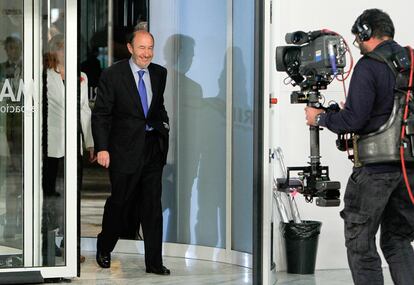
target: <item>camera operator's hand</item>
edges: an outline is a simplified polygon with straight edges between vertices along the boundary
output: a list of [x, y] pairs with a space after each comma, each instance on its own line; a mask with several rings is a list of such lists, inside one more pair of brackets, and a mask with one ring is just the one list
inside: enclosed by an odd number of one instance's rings
[[311, 107], [305, 107], [306, 123], [308, 125], [317, 126], [316, 120], [315, 120], [317, 115], [324, 112], [324, 110], [323, 109], [319, 109]]

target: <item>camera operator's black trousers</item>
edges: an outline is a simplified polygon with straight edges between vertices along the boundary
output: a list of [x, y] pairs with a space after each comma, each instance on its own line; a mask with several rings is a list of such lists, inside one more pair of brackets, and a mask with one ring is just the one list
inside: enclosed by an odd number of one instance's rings
[[[145, 146], [142, 165], [135, 173], [129, 174], [120, 173], [110, 169], [111, 195], [107, 200], [104, 209], [102, 225], [102, 231], [98, 236], [97, 245], [97, 249], [104, 253], [111, 253], [125, 228], [124, 224], [130, 222], [134, 221], [136, 226], [139, 220], [142, 226], [144, 238], [145, 252], [145, 263], [146, 267], [157, 268], [161, 268], [162, 264], [162, 229], [163, 225], [161, 199], [162, 186], [161, 182], [163, 166], [161, 153], [159, 145], [158, 136], [156, 131], [151, 131], [146, 134]], [[128, 216], [135, 212], [139, 213], [136, 218]], [[137, 209], [137, 212], [131, 209]]]
[[[405, 285], [414, 284], [414, 252], [411, 243], [414, 238], [414, 206], [411, 202], [401, 172], [377, 173], [370, 173], [364, 168], [355, 168], [349, 179], [344, 198], [345, 207], [341, 214], [345, 224], [345, 236], [348, 260], [355, 285], [371, 285], [384, 284], [380, 257], [376, 249], [375, 236], [381, 225], [380, 245], [389, 267], [394, 284]], [[414, 169], [408, 169], [408, 176], [412, 188], [414, 188]]]

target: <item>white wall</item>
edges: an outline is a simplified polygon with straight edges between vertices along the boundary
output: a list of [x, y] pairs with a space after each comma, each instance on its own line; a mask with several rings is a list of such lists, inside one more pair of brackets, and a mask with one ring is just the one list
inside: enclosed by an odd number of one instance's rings
[[[326, 28], [337, 32], [343, 36], [351, 46], [354, 38], [350, 31], [355, 20], [365, 9], [374, 8], [382, 9], [390, 15], [393, 20], [396, 29], [395, 40], [401, 44], [414, 46], [414, 38], [411, 26], [408, 24], [414, 7], [414, 2], [402, 0], [387, 1], [383, 0], [367, 0], [363, 1], [349, 0], [344, 6], [337, 2], [318, 0], [314, 1], [300, 0], [293, 1], [282, 0], [273, 2], [272, 48], [274, 53], [276, 46], [285, 45], [284, 38], [286, 33], [299, 30], [308, 31]], [[271, 91], [273, 96], [278, 98], [279, 103], [272, 108], [271, 120], [272, 142], [273, 147], [280, 146], [284, 152], [286, 166], [305, 166], [309, 160], [309, 128], [305, 125], [304, 104], [290, 105], [290, 92], [299, 89], [283, 85], [283, 80], [287, 74], [276, 72], [273, 61]], [[316, 269], [348, 268], [343, 233], [343, 222], [338, 213], [344, 206], [332, 208], [321, 208], [305, 202], [303, 196], [298, 196], [298, 206], [303, 219], [310, 220], [317, 220], [323, 223], [320, 235]], [[321, 132], [320, 143], [322, 159], [322, 165], [329, 165], [331, 180], [341, 181], [341, 199], [343, 196], [347, 180], [352, 168], [351, 164], [344, 153], [338, 151], [335, 146], [336, 136], [326, 129]], [[344, 100], [342, 86], [335, 80], [322, 94], [326, 97], [326, 101], [333, 100], [339, 101]], [[278, 270], [285, 270], [285, 263], [278, 227], [275, 227], [277, 236], [276, 243], [276, 261]], [[355, 62], [360, 57], [359, 52], [356, 48], [352, 47]], [[274, 163], [276, 176], [281, 175], [277, 162]]]

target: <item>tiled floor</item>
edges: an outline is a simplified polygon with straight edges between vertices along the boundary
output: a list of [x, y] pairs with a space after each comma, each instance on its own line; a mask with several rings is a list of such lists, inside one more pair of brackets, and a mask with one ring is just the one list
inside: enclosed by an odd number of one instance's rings
[[201, 284], [220, 284], [224, 285], [231, 284], [252, 284], [252, 273], [251, 269], [222, 263], [169, 257], [164, 258], [164, 263], [173, 273], [169, 276], [161, 276], [145, 273], [144, 259], [142, 255], [132, 254], [112, 254], [112, 264], [110, 269], [102, 269], [96, 264], [93, 252], [82, 252], [86, 257], [86, 262], [81, 265], [81, 277], [72, 280], [72, 284], [149, 284], [157, 284], [161, 285], [166, 284], [194, 285]]
[[[119, 285], [130, 284], [162, 284], [196, 285], [213, 284], [228, 285], [232, 284], [237, 285], [248, 284], [252, 284], [252, 270], [247, 268], [221, 263], [206, 261], [167, 257], [164, 258], [165, 265], [171, 269], [172, 273], [170, 276], [160, 276], [145, 273], [144, 261], [142, 255], [130, 254], [114, 254], [112, 257], [112, 267], [109, 269], [102, 269], [98, 267], [95, 261], [93, 252], [82, 252], [86, 257], [86, 262], [82, 264], [81, 271], [81, 277], [72, 280], [71, 284], [115, 284]], [[349, 270], [317, 270], [314, 275], [305, 275], [289, 274], [282, 272], [277, 272], [277, 285], [349, 285], [353, 284]], [[389, 285], [393, 284], [388, 271], [384, 269], [385, 285]]]

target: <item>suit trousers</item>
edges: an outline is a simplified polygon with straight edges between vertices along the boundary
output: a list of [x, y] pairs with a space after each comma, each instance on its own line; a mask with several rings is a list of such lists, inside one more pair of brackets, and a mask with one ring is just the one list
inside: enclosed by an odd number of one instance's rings
[[[141, 222], [144, 237], [145, 253], [145, 267], [160, 268], [162, 264], [162, 230], [163, 224], [161, 200], [162, 185], [161, 183], [163, 166], [161, 153], [158, 136], [159, 135], [156, 131], [146, 132], [144, 152], [142, 159], [142, 163], [138, 169], [132, 174], [121, 173], [113, 169], [109, 170], [111, 185], [111, 196], [107, 199], [105, 204], [102, 225], [102, 231], [98, 236], [97, 245], [97, 249], [104, 253], [108, 253], [112, 252], [124, 228], [123, 224], [134, 219], [127, 216], [135, 212], [138, 214], [135, 220]], [[130, 211], [131, 207], [137, 209], [137, 211]]]
[[[411, 202], [401, 172], [377, 173], [370, 173], [364, 168], [356, 168], [349, 179], [344, 198], [345, 205], [341, 215], [345, 223], [345, 239], [349, 264], [355, 285], [384, 285], [380, 256], [377, 251], [375, 239], [377, 231], [381, 227], [380, 246], [389, 267], [394, 284], [402, 285], [414, 284], [414, 252], [411, 243], [414, 238], [414, 206]], [[408, 175], [411, 187], [414, 187], [414, 171], [410, 168]]]

